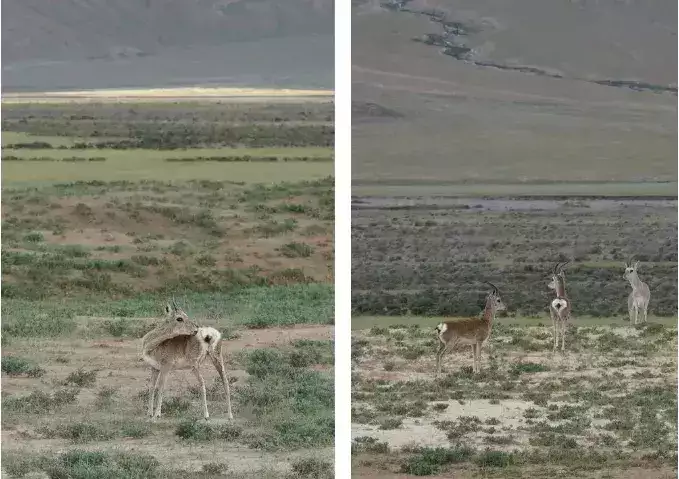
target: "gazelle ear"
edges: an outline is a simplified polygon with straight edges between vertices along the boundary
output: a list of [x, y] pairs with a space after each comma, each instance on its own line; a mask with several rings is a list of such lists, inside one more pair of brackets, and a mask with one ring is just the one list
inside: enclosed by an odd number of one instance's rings
[[639, 261], [636, 261], [634, 264], [634, 269], [638, 269], [637, 268], [639, 264]]

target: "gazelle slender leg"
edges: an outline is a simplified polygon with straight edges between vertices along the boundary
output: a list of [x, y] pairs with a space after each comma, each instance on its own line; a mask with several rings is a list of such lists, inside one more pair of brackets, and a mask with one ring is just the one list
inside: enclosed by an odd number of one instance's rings
[[229, 419], [233, 419], [231, 400], [230, 393], [230, 388], [228, 378], [226, 374], [225, 367], [223, 361], [222, 351], [220, 345], [219, 357], [211, 354], [210, 358], [220, 377], [221, 378], [227, 400], [227, 408]]
[[553, 325], [553, 350], [556, 350], [558, 343], [558, 337], [557, 320], [554, 314], [550, 308], [550, 313]]
[[645, 305], [643, 311], [643, 322], [646, 323], [647, 321], [647, 313], [648, 305]]
[[567, 323], [564, 319], [561, 323], [562, 323], [561, 328], [562, 328], [561, 333], [561, 340], [562, 342], [561, 346], [562, 354], [565, 350], [565, 339]]
[[162, 368], [159, 373], [158, 383], [157, 390], [157, 404], [155, 413], [154, 417], [158, 418], [161, 416], [161, 412], [163, 397], [164, 389], [166, 384], [167, 376], [169, 372], [169, 368]]
[[149, 383], [149, 392], [148, 413], [149, 417], [153, 417], [154, 413], [154, 406], [155, 392], [158, 385], [159, 373], [158, 369], [151, 369], [151, 375]]
[[474, 352], [476, 367], [476, 372], [480, 374], [480, 356], [481, 344], [477, 342], [474, 346]]
[[441, 343], [437, 352], [437, 365], [436, 376], [440, 375], [442, 367], [442, 358], [448, 348], [448, 344], [441, 342]]
[[473, 373], [476, 373], [476, 357], [475, 344], [473, 344], [471, 345], [472, 351], [472, 356], [473, 362], [472, 369]]
[[203, 409], [204, 417], [207, 421], [209, 419], [209, 415], [207, 406], [205, 382], [203, 377], [199, 369], [196, 367], [192, 370], [199, 383], [201, 390], [201, 394]]

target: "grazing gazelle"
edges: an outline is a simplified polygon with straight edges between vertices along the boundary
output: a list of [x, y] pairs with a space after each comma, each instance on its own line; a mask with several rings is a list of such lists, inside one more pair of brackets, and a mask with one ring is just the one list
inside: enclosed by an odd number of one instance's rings
[[[205, 382], [200, 371], [200, 367], [206, 358], [210, 358], [222, 381], [227, 401], [228, 418], [233, 419], [231, 404], [229, 384], [224, 365], [221, 333], [212, 327], [199, 327], [189, 320], [185, 312], [179, 309], [174, 301], [171, 308], [169, 304], [166, 308], [168, 315], [164, 328], [157, 328], [146, 335], [142, 340], [142, 359], [152, 367], [148, 412], [149, 416], [153, 418], [160, 417], [164, 390], [168, 373], [173, 370], [191, 369], [200, 384], [204, 417], [207, 421], [209, 417], [207, 406]], [[157, 405], [154, 403], [157, 394]]]
[[481, 318], [468, 318], [443, 322], [437, 325], [436, 330], [440, 343], [437, 355], [437, 377], [440, 373], [442, 358], [448, 349], [460, 345], [471, 345], [473, 354], [473, 369], [474, 373], [480, 372], [480, 355], [482, 346], [490, 336], [493, 321], [497, 312], [506, 309], [497, 287], [487, 282], [493, 289], [486, 297], [485, 307]]
[[561, 339], [561, 350], [565, 352], [565, 334], [567, 325], [570, 318], [572, 307], [571, 303], [566, 294], [565, 275], [562, 268], [569, 262], [562, 263], [557, 263], [553, 269], [551, 281], [548, 283], [548, 287], [554, 290], [556, 297], [551, 301], [549, 306], [550, 314], [553, 323], [554, 339], [553, 351], [557, 349], [560, 335]]
[[639, 313], [643, 312], [643, 322], [647, 322], [647, 312], [650, 299], [650, 290], [647, 284], [640, 280], [637, 272], [639, 261], [632, 263], [630, 259], [630, 264], [625, 263], [625, 271], [623, 278], [627, 280], [631, 284], [632, 290], [628, 298], [628, 311], [631, 324], [634, 315], [634, 325], [638, 324], [639, 317]]

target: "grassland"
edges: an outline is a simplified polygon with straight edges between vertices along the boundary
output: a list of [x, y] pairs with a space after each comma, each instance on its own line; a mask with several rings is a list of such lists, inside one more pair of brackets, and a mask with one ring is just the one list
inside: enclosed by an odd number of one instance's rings
[[632, 182], [622, 181], [598, 182], [558, 181], [550, 182], [542, 181], [518, 183], [509, 181], [492, 183], [474, 182], [465, 183], [437, 181], [400, 180], [371, 182], [367, 181], [356, 181], [352, 183], [352, 194], [356, 196], [413, 197], [484, 197], [520, 197], [524, 196], [539, 197], [575, 197], [579, 196], [612, 197], [675, 197], [679, 185], [676, 181], [648, 182]]
[[[146, 180], [175, 181], [190, 178], [197, 180], [209, 180], [228, 177], [229, 181], [248, 183], [264, 183], [274, 178], [278, 181], [297, 181], [301, 179], [319, 179], [333, 175], [333, 165], [329, 149], [314, 148], [258, 149], [236, 149], [228, 150], [216, 149], [199, 149], [168, 153], [152, 150], [122, 150], [88, 149], [80, 150], [75, 153], [59, 149], [46, 155], [43, 150], [5, 150], [5, 154], [27, 161], [5, 161], [3, 165], [3, 183], [21, 183], [91, 181], [105, 178], [109, 181], [128, 180]], [[256, 161], [260, 155], [266, 157], [297, 158], [319, 158], [321, 161]], [[201, 161], [200, 158], [222, 158], [251, 156], [255, 161]]]
[[[55, 161], [3, 160], [2, 263], [3, 477], [45, 476], [101, 479], [207, 477], [330, 477], [332, 473], [333, 415], [333, 227], [334, 202], [331, 148], [304, 135], [299, 146], [229, 147], [216, 141], [210, 132], [238, 124], [248, 136], [252, 125], [275, 127], [293, 140], [305, 127], [305, 118], [318, 127], [332, 112], [332, 105], [297, 103], [218, 106], [214, 104], [169, 103], [24, 105], [3, 106], [3, 126], [14, 135], [7, 144], [43, 142], [35, 151], [22, 146], [3, 150], [3, 156], [50, 157]], [[235, 422], [226, 421], [225, 400], [217, 388], [216, 373], [205, 367], [211, 422], [199, 421], [199, 392], [190, 372], [172, 374], [161, 420], [151, 423], [143, 415], [149, 371], [138, 359], [139, 338], [155, 324], [171, 294], [198, 323], [220, 328], [226, 340], [226, 363], [233, 389]], [[149, 131], [176, 128], [194, 115], [200, 120], [188, 135], [173, 136], [172, 149], [162, 151], [143, 142]], [[256, 161], [251, 158], [318, 156], [325, 161]], [[54, 159], [103, 155], [105, 160], [79, 163]], [[239, 158], [248, 154], [250, 160], [210, 161], [205, 158]], [[77, 144], [103, 142], [111, 146], [83, 148]], [[164, 161], [183, 157], [194, 161]]]
[[494, 325], [492, 338], [483, 354], [482, 372], [475, 376], [471, 373], [471, 354], [467, 347], [444, 357], [444, 375], [434, 378], [436, 339], [432, 327], [422, 327], [403, 318], [400, 325], [377, 326], [353, 331], [352, 429], [354, 477], [426, 476], [471, 478], [492, 477], [634, 477], [667, 478], [676, 476], [676, 386], [676, 323], [668, 326], [652, 321], [638, 329], [604, 325], [607, 321], [592, 321], [588, 325], [569, 328], [566, 354], [552, 353], [551, 326], [511, 326], [499, 319]]
[[[414, 186], [394, 185], [391, 195], [359, 195], [355, 187], [352, 212], [352, 396], [353, 476], [371, 478], [420, 476], [474, 478], [490, 477], [583, 478], [624, 477], [668, 478], [676, 476], [677, 260], [676, 199], [653, 196], [578, 196], [535, 194], [530, 185], [510, 196], [488, 191], [487, 196], [457, 195], [454, 190], [437, 196], [415, 195]], [[497, 284], [509, 311], [499, 314], [484, 353], [481, 375], [473, 376], [470, 348], [461, 348], [445, 356], [443, 377], [435, 378], [436, 324], [443, 319], [478, 315], [488, 292], [483, 280]], [[572, 260], [566, 268], [567, 290], [574, 309], [566, 339], [567, 353], [552, 353], [552, 330], [546, 307], [553, 292], [546, 287], [554, 261]], [[637, 328], [629, 326], [626, 301], [630, 288], [622, 277], [623, 263], [633, 254], [641, 261], [640, 276], [650, 285], [653, 296], [649, 324]]]
[[116, 103], [8, 103], [3, 110], [3, 184], [99, 180], [108, 181], [204, 179], [251, 183], [319, 179], [332, 175], [333, 110], [331, 101], [306, 103], [297, 98], [296, 103], [223, 104], [175, 101], [168, 103], [153, 102], [141, 105]]
[[420, 315], [429, 316], [478, 314], [487, 290], [482, 281], [494, 282], [504, 294], [510, 316], [538, 316], [546, 314], [550, 290], [546, 287], [549, 273], [556, 261], [572, 261], [566, 270], [574, 317], [626, 317], [629, 285], [622, 277], [624, 263], [633, 255], [641, 262], [639, 273], [653, 291], [649, 314], [675, 317], [677, 300], [676, 282], [677, 262], [676, 200], [656, 198], [526, 197], [513, 198], [401, 197], [354, 197], [352, 229], [352, 308], [354, 315]]

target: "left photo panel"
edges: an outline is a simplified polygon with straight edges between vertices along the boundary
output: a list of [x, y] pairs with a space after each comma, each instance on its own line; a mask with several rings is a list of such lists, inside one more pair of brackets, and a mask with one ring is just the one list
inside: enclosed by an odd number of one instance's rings
[[197, 2], [147, 1], [67, 2], [6, 0], [2, 6], [2, 334], [2, 477], [54, 477], [128, 479], [334, 477], [334, 230], [335, 221], [334, 134], [334, 4], [332, 0]]

